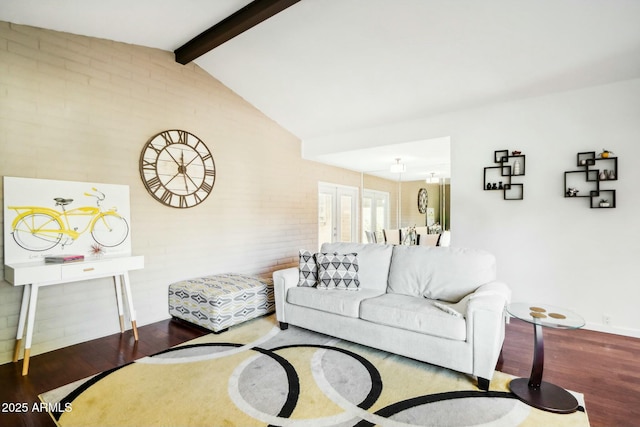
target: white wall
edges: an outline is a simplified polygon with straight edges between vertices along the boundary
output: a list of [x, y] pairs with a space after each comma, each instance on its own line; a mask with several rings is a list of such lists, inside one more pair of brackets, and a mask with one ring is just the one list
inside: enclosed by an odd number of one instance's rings
[[[341, 135], [326, 139], [303, 142], [303, 154], [360, 147], [364, 144], [380, 145], [432, 137], [451, 136], [452, 167], [451, 190], [452, 245], [483, 248], [495, 253], [498, 260], [499, 278], [512, 286], [514, 301], [537, 301], [573, 309], [585, 317], [588, 328], [640, 337], [640, 311], [637, 306], [640, 295], [640, 277], [636, 265], [640, 259], [640, 226], [637, 219], [640, 208], [640, 169], [636, 164], [640, 157], [640, 79], [497, 105]], [[564, 171], [575, 170], [576, 152], [599, 151], [603, 148], [611, 150], [619, 157], [619, 179], [613, 183], [617, 198], [617, 209], [589, 209], [588, 199], [568, 199], [564, 197]], [[483, 191], [483, 167], [492, 166], [494, 150], [520, 150], [527, 156], [524, 183], [524, 201], [503, 201], [500, 193]], [[603, 325], [603, 314], [611, 315], [611, 324]]]
[[[133, 254], [145, 256], [145, 269], [131, 272], [133, 297], [140, 326], [168, 317], [167, 287], [172, 282], [206, 274], [229, 272], [264, 274], [296, 264], [299, 248], [317, 248], [317, 184], [319, 180], [359, 186], [360, 174], [300, 159], [300, 141], [194, 64], [177, 65], [171, 52], [0, 22], [0, 176], [9, 176], [119, 184], [130, 186]], [[202, 204], [190, 209], [172, 209], [154, 201], [144, 188], [138, 170], [139, 155], [148, 138], [165, 129], [184, 129], [200, 137], [214, 154], [217, 176], [213, 192]], [[42, 288], [39, 296], [32, 355], [119, 331], [113, 284], [107, 279]], [[17, 325], [22, 289], [0, 280], [0, 363], [11, 360]], [[4, 249], [0, 237], [0, 259]]]
[[[634, 163], [640, 156], [640, 79], [538, 98], [462, 114], [457, 120], [452, 145], [453, 168], [452, 191], [452, 226], [455, 231], [455, 244], [487, 248], [498, 256], [500, 276], [512, 286], [515, 300], [547, 302], [574, 309], [585, 317], [590, 328], [640, 336], [640, 313], [636, 303], [640, 298], [640, 277], [636, 267], [640, 254], [640, 226], [637, 219], [640, 212], [640, 170]], [[616, 189], [617, 207], [613, 209], [590, 209], [588, 199], [569, 199], [564, 197], [563, 171], [576, 170], [576, 152], [598, 151], [603, 148], [613, 150], [619, 158], [618, 182], [606, 183]], [[482, 192], [482, 168], [491, 164], [493, 150], [503, 148], [522, 150], [527, 156], [523, 201], [503, 201], [496, 192]], [[611, 315], [611, 325], [603, 325], [603, 314]]]

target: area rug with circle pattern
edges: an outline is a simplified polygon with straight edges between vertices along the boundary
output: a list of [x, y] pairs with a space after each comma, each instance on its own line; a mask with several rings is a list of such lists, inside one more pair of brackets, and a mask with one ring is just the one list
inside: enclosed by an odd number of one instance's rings
[[474, 377], [294, 327], [280, 331], [272, 314], [246, 322], [218, 335], [210, 334], [171, 349], [43, 394], [39, 397], [51, 408], [51, 415], [59, 426], [208, 426], [473, 426], [589, 426], [582, 394], [574, 393], [581, 405], [577, 412], [563, 415], [537, 410], [519, 401], [507, 389], [512, 376], [496, 371], [489, 392], [478, 390]]

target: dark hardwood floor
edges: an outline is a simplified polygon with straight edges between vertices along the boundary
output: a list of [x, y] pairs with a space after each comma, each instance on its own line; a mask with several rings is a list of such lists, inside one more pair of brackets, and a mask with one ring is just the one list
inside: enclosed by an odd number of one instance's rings
[[[47, 413], [32, 410], [34, 402], [39, 404], [38, 394], [68, 383], [154, 353], [208, 333], [208, 331], [180, 322], [167, 320], [139, 328], [140, 341], [136, 344], [130, 331], [123, 334], [117, 334], [32, 357], [29, 375], [24, 378], [21, 374], [21, 362], [0, 365], [0, 401], [3, 405], [0, 415], [0, 426], [56, 426]], [[582, 330], [573, 331], [544, 329], [545, 363], [544, 380], [585, 394], [587, 412], [592, 426], [634, 426], [640, 424], [640, 339]], [[504, 347], [497, 369], [503, 372], [518, 376], [528, 377], [531, 367], [533, 348], [533, 326], [513, 319], [507, 328]], [[26, 413], [14, 412], [26, 406]]]
[[0, 402], [7, 402], [21, 404], [27, 403], [27, 413], [5, 412], [0, 410], [0, 427], [8, 426], [55, 427], [55, 424], [47, 412], [32, 411], [33, 405], [40, 402], [38, 395], [63, 385], [158, 352], [173, 346], [211, 332], [183, 322], [167, 320], [138, 328], [139, 342], [135, 341], [130, 330], [122, 334], [116, 334], [31, 357], [28, 376], [22, 376], [22, 362], [0, 365]]
[[[543, 328], [545, 351], [544, 380], [584, 394], [586, 408], [591, 426], [628, 427], [640, 425], [640, 339], [586, 330], [563, 330]], [[509, 374], [524, 377], [530, 376], [533, 353], [533, 325], [517, 320], [512, 320], [507, 329], [501, 358], [496, 369]]]

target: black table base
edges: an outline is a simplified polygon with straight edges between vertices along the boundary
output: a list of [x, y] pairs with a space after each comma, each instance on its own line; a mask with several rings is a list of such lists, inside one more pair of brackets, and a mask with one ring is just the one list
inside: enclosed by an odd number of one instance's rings
[[525, 378], [519, 378], [511, 381], [509, 387], [512, 393], [516, 395], [520, 400], [536, 408], [556, 413], [571, 413], [577, 411], [579, 404], [575, 397], [563, 388], [547, 382], [541, 382], [540, 387], [534, 388], [529, 386], [529, 379]]
[[578, 408], [578, 403], [575, 397], [571, 393], [560, 387], [550, 383], [542, 381], [544, 362], [544, 344], [541, 323], [534, 323], [534, 353], [533, 364], [530, 378], [520, 378], [512, 380], [509, 385], [510, 390], [514, 394], [522, 401], [536, 408], [556, 413], [570, 413], [575, 412]]

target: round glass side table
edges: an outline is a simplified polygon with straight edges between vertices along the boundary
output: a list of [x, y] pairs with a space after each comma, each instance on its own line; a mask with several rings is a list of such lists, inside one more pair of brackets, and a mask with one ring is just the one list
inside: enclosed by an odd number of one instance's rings
[[579, 406], [575, 397], [563, 388], [547, 382], [542, 381], [544, 362], [544, 347], [542, 326], [559, 329], [578, 329], [585, 325], [584, 318], [568, 310], [562, 308], [544, 304], [512, 303], [507, 306], [507, 311], [511, 316], [534, 325], [534, 353], [532, 370], [529, 378], [518, 378], [511, 381], [509, 385], [510, 390], [522, 401], [536, 408], [557, 413], [568, 413], [575, 412]]

